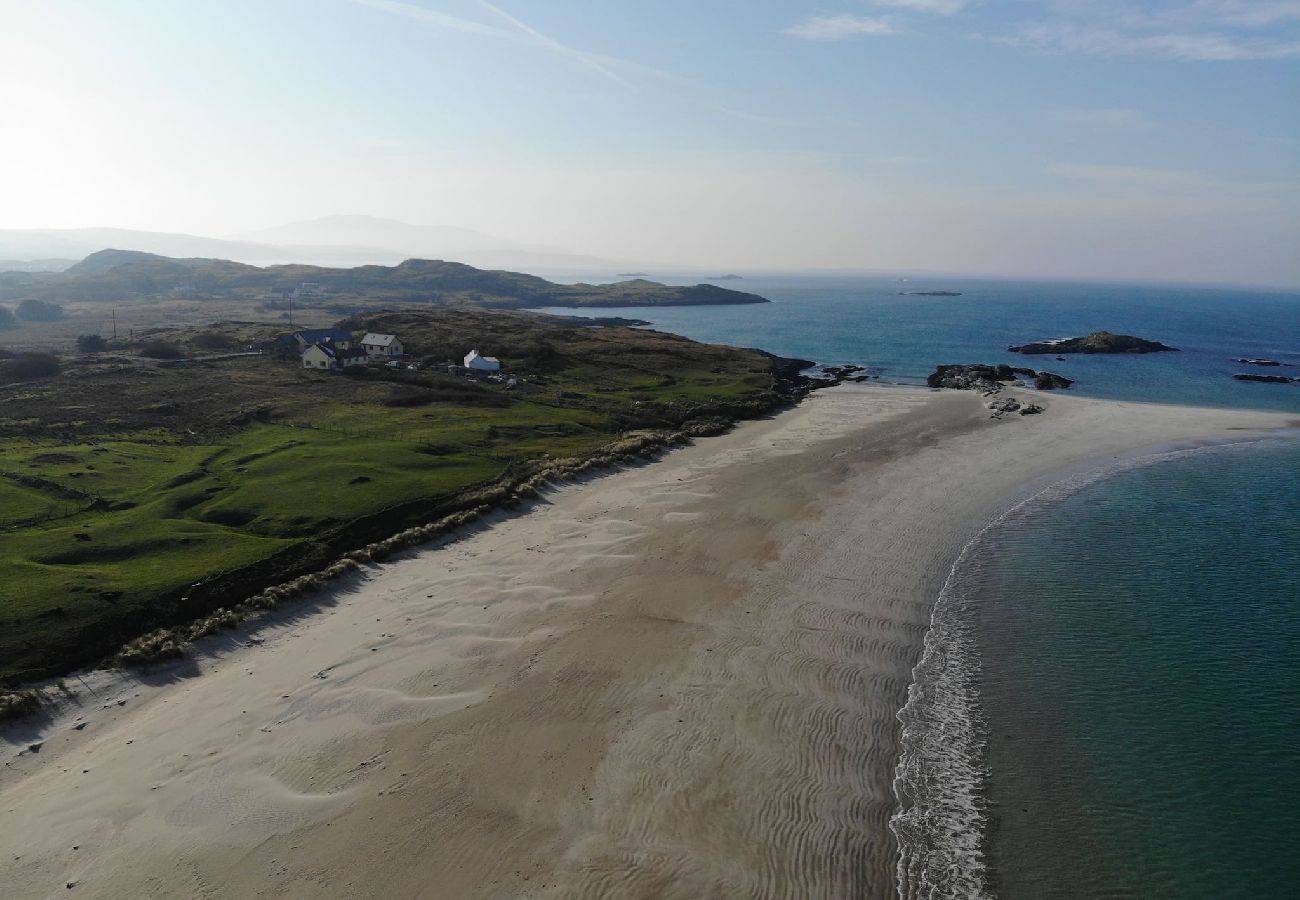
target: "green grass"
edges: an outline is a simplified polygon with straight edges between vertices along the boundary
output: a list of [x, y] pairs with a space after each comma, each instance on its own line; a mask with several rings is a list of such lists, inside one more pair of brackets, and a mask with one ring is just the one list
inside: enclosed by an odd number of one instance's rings
[[[0, 533], [0, 685], [52, 674], [111, 651], [144, 631], [200, 615], [182, 600], [195, 584], [246, 570], [287, 550], [299, 558], [313, 546], [352, 534], [359, 522], [394, 520], [394, 530], [412, 523], [412, 509], [430, 509], [542, 460], [587, 456], [634, 427], [676, 428], [698, 415], [715, 415], [729, 403], [770, 401], [774, 378], [769, 360], [750, 351], [706, 347], [678, 338], [623, 329], [583, 329], [546, 325], [520, 313], [457, 312], [388, 314], [364, 325], [402, 333], [409, 347], [498, 343], [508, 371], [524, 373], [526, 363], [504, 351], [546, 344], [547, 370], [516, 390], [434, 374], [375, 372], [361, 379], [303, 372], [291, 362], [265, 358], [169, 371], [120, 365], [26, 385], [0, 400], [0, 484], [0, 523], [57, 516]], [[220, 598], [233, 605], [248, 594]], [[415, 405], [391, 401], [415, 396]]]
[[59, 501], [38, 490], [16, 484], [4, 479], [0, 479], [0, 528], [10, 524], [56, 515], [77, 508], [77, 504], [67, 501]]

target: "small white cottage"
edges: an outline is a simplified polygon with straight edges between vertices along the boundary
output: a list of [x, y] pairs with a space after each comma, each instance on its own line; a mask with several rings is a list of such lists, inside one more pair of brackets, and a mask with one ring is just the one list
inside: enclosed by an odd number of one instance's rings
[[501, 368], [499, 360], [494, 357], [482, 356], [476, 348], [464, 357], [464, 367], [472, 371], [497, 371]]
[[404, 355], [404, 349], [400, 340], [394, 335], [388, 334], [368, 333], [361, 339], [361, 347], [369, 356], [389, 358]]

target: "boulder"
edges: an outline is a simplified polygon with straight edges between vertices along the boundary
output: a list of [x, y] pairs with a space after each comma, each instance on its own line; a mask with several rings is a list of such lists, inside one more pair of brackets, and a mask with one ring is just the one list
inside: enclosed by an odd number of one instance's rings
[[1034, 378], [1034, 383], [1035, 387], [1041, 390], [1066, 389], [1070, 387], [1075, 381], [1058, 374], [1042, 371], [1036, 374]]

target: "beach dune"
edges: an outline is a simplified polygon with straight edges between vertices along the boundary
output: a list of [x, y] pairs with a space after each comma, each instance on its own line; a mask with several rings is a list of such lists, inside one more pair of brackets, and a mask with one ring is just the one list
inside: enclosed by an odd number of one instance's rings
[[181, 665], [140, 677], [98, 674], [50, 721], [9, 730], [0, 745], [0, 879], [6, 897], [195, 898], [885, 898], [895, 896], [892, 782], [900, 745], [898, 718], [936, 596], [962, 546], [997, 512], [1049, 482], [1124, 454], [1176, 443], [1252, 436], [1296, 423], [1287, 415], [1035, 396], [1045, 413], [994, 421], [976, 394], [861, 385], [818, 393], [794, 410], [671, 453], [653, 464], [553, 490], [533, 508], [339, 582], [315, 603]]

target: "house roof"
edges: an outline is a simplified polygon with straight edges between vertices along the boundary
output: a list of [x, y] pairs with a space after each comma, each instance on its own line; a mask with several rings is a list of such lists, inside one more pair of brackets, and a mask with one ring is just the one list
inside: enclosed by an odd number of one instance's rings
[[391, 345], [397, 339], [395, 335], [389, 334], [367, 333], [362, 339], [361, 343], [368, 345], [387, 346]]
[[319, 350], [329, 357], [334, 358], [339, 354], [349, 352], [335, 347], [332, 343], [326, 342], [317, 342], [309, 345], [303, 351], [304, 355], [311, 350], [315, 349]]
[[302, 351], [304, 355], [312, 349], [318, 349], [331, 359], [338, 361], [359, 358], [368, 358], [366, 352], [359, 347], [349, 348], [341, 348], [327, 341], [313, 343]]
[[328, 341], [336, 343], [351, 342], [353, 338], [352, 333], [344, 329], [332, 328], [306, 329], [298, 331], [295, 335], [307, 344], [318, 343]]

